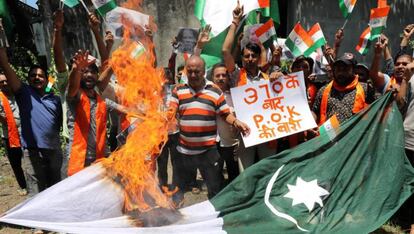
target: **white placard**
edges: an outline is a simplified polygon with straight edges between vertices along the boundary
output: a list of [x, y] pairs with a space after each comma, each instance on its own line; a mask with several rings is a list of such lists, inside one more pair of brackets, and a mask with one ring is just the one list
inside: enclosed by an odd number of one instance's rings
[[236, 114], [238, 119], [244, 122], [251, 128], [251, 132], [249, 136], [243, 138], [245, 146], [248, 147], [280, 138], [317, 127], [308, 104], [303, 72], [297, 72], [282, 77], [272, 83], [266, 80], [231, 89], [232, 97]]

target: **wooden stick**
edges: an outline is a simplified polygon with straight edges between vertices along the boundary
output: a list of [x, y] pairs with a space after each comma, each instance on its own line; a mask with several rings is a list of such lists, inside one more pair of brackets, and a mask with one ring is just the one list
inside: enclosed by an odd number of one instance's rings
[[347, 17], [342, 27], [341, 28], [343, 31], [346, 25], [347, 25], [349, 18]]
[[91, 13], [86, 5], [83, 0], [79, 0], [82, 5], [87, 12], [89, 16], [90, 13], [91, 15]]

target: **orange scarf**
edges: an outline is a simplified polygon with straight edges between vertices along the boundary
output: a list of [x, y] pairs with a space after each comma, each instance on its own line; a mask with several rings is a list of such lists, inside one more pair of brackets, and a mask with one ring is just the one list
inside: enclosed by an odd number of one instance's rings
[[344, 92], [349, 91], [355, 89], [356, 89], [356, 94], [354, 102], [354, 106], [352, 111], [354, 114], [360, 111], [368, 105], [365, 102], [365, 93], [362, 86], [359, 82], [358, 80], [358, 76], [355, 76], [354, 80], [348, 85], [345, 87], [339, 86], [336, 82], [332, 81], [328, 84], [323, 93], [321, 102], [320, 111], [320, 118], [319, 125], [322, 125], [327, 119], [327, 108], [329, 96], [332, 88], [332, 85], [337, 91]]
[[4, 93], [0, 91], [1, 100], [6, 117], [7, 126], [8, 134], [9, 147], [12, 148], [21, 147], [20, 139], [18, 130], [10, 104], [8, 99]]
[[[80, 95], [80, 100], [76, 108], [76, 115], [75, 120], [73, 140], [70, 154], [70, 158], [68, 168], [68, 175], [70, 176], [76, 173], [84, 168], [85, 160], [87, 152], [87, 143], [90, 126], [91, 113], [90, 108], [90, 101], [85, 92], [81, 90]], [[106, 124], [107, 120], [106, 111], [106, 105], [105, 103], [98, 94], [96, 94], [97, 106], [95, 115], [96, 119], [96, 159], [103, 158], [105, 154]]]
[[396, 84], [397, 84], [397, 81], [394, 76], [392, 76], [388, 85], [386, 91], [390, 91], [392, 87]]
[[[247, 72], [245, 68], [241, 68], [240, 71], [239, 75], [239, 79], [237, 85], [236, 85], [237, 87], [242, 86], [247, 84]], [[265, 80], [269, 80], [269, 76], [267, 74], [260, 71], [259, 71], [262, 76]]]

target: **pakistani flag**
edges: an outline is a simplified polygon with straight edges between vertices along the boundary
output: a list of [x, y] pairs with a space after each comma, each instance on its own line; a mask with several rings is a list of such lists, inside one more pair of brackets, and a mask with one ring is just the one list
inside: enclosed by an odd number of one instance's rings
[[401, 115], [395, 104], [390, 102], [393, 94], [389, 93], [339, 127], [336, 136], [332, 139], [326, 134], [300, 145], [295, 148], [267, 158], [250, 167], [212, 199], [180, 210], [181, 218], [167, 226], [139, 228], [134, 225], [133, 218], [122, 213], [124, 193], [118, 184], [113, 183], [105, 177], [105, 171], [99, 163], [85, 169], [17, 206], [0, 217], [0, 222], [22, 225], [60, 232], [75, 233], [233, 233], [366, 233], [374, 231], [388, 220], [414, 191], [414, 169], [410, 164], [404, 153], [404, 135]]

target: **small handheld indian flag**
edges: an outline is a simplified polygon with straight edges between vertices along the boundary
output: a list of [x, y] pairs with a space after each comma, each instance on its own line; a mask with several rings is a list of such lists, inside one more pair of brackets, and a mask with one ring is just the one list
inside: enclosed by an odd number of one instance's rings
[[315, 23], [308, 32], [314, 43], [311, 48], [310, 48], [305, 52], [310, 54], [313, 53], [317, 49], [325, 45], [327, 42], [325, 38], [319, 23]]
[[267, 22], [258, 28], [256, 29], [255, 34], [257, 36], [261, 43], [263, 43], [267, 41], [277, 34], [276, 33], [276, 32], [272, 18], [271, 20], [270, 18]]
[[330, 140], [333, 140], [336, 136], [338, 133], [339, 126], [339, 122], [336, 115], [333, 115], [332, 117], [327, 120], [324, 124], [319, 127], [319, 131], [321, 136], [328, 136]]
[[54, 84], [56, 79], [54, 77], [50, 76], [48, 78], [48, 83], [46, 89], [45, 87], [45, 92], [48, 93], [50, 92]]
[[302, 55], [309, 56], [310, 54], [308, 50], [314, 43], [311, 37], [307, 32], [308, 31], [304, 30], [300, 23], [298, 22], [295, 26], [291, 33], [289, 35], [285, 42], [285, 44], [293, 54], [295, 57]]
[[339, 0], [339, 6], [343, 16], [345, 17], [343, 18], [348, 18], [352, 12], [356, 4], [357, 0]]
[[117, 7], [116, 2], [113, 0], [92, 0], [92, 2], [98, 13], [103, 17], [105, 17], [106, 14], [111, 11]]
[[386, 26], [386, 23], [388, 15], [390, 8], [388, 5], [387, 7], [371, 9], [370, 20], [369, 24], [371, 28], [371, 40], [377, 39], [381, 34], [383, 30]]
[[362, 55], [366, 55], [369, 49], [370, 44], [371, 40], [371, 28], [368, 26], [363, 32], [360, 37], [358, 45], [356, 46], [356, 50]]

